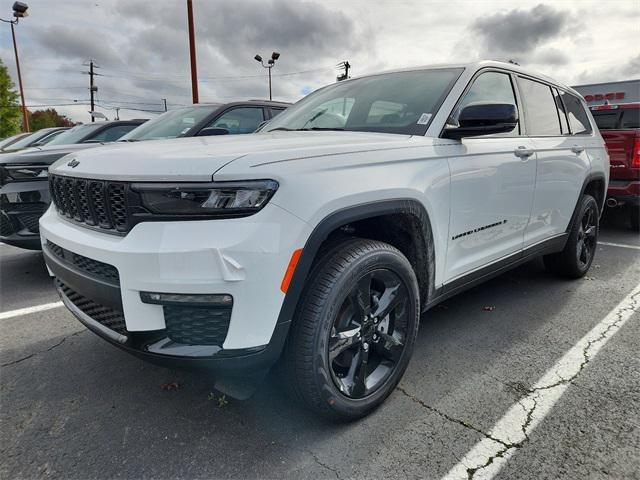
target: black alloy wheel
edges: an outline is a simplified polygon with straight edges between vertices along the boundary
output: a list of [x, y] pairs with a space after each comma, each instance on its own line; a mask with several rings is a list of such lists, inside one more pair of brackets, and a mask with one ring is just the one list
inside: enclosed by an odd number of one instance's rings
[[585, 275], [589, 269], [594, 259], [597, 247], [597, 240], [599, 229], [599, 211], [598, 204], [592, 196], [585, 194], [581, 198], [577, 207], [575, 219], [572, 224], [563, 250], [543, 257], [545, 267], [552, 273], [565, 278], [576, 279]]
[[583, 213], [578, 230], [578, 240], [576, 243], [576, 253], [578, 262], [581, 268], [588, 268], [594, 256], [597, 243], [597, 232], [598, 226], [596, 221], [598, 214], [597, 209], [594, 205], [590, 205]]
[[361, 276], [352, 288], [340, 309], [331, 329], [327, 352], [332, 378], [339, 390], [349, 398], [360, 399], [374, 392], [389, 378], [396, 368], [405, 346], [409, 312], [406, 306], [409, 300], [407, 288], [399, 276], [387, 269], [378, 269]]
[[280, 368], [284, 385], [308, 407], [317, 413], [332, 420], [349, 421], [363, 417], [379, 406], [394, 390], [405, 371], [411, 357], [417, 333], [420, 314], [420, 303], [418, 282], [411, 263], [397, 248], [379, 241], [357, 238], [346, 238], [326, 247], [317, 259], [305, 283], [305, 288], [289, 333]]

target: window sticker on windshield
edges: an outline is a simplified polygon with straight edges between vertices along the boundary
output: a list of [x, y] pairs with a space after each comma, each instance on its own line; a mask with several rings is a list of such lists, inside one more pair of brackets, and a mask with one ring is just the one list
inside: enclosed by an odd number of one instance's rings
[[423, 113], [420, 117], [417, 122], [418, 125], [424, 125], [428, 124], [429, 120], [431, 119], [432, 115], [431, 113]]

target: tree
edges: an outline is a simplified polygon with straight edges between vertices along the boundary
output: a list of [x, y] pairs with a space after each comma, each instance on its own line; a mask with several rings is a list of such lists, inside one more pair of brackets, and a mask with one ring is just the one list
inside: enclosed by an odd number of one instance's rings
[[21, 110], [18, 101], [18, 93], [14, 90], [15, 86], [8, 72], [8, 70], [0, 58], [0, 138], [4, 138], [15, 134], [20, 131], [21, 123]]
[[53, 108], [43, 110], [37, 110], [33, 112], [29, 112], [29, 123], [32, 131], [36, 131], [42, 128], [55, 127], [70, 127], [75, 125], [68, 117], [61, 115]]

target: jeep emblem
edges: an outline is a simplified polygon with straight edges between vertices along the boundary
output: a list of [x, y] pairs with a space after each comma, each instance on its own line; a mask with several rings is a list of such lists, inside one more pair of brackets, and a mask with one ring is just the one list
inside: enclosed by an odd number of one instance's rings
[[78, 160], [74, 159], [67, 163], [67, 166], [71, 166], [69, 167], [74, 168], [80, 163]]

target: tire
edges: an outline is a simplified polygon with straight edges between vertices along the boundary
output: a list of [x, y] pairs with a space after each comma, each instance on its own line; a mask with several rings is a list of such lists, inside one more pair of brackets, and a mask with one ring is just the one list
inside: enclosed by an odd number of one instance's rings
[[633, 230], [637, 232], [640, 232], [640, 206], [631, 206], [629, 209], [629, 218], [632, 231]]
[[395, 388], [405, 371], [412, 353], [418, 328], [420, 307], [418, 282], [410, 263], [399, 250], [390, 245], [377, 241], [351, 238], [329, 249], [316, 264], [310, 274], [285, 346], [282, 369], [283, 381], [306, 406], [315, 412], [334, 421], [350, 421], [363, 417], [379, 406]]
[[593, 261], [595, 254], [599, 229], [599, 215], [597, 202], [592, 196], [584, 194], [580, 201], [579, 209], [565, 246], [561, 252], [544, 256], [543, 261], [548, 271], [565, 278], [574, 279], [583, 277], [589, 269]]

